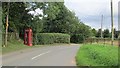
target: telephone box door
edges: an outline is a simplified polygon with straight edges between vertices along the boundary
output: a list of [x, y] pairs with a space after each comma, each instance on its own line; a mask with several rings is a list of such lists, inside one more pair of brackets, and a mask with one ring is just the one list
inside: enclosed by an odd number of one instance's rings
[[26, 29], [24, 35], [24, 44], [30, 46], [32, 46], [32, 29]]

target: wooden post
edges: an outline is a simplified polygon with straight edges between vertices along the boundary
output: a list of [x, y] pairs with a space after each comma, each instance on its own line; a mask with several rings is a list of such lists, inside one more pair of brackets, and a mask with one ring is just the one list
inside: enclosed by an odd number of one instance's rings
[[9, 0], [7, 10], [6, 22], [6, 26], [5, 37], [5, 45], [2, 47], [6, 47], [7, 46], [7, 42], [8, 30], [8, 21], [9, 17], [8, 19], [9, 15], [9, 10], [10, 4], [10, 0]]
[[6, 27], [5, 38], [5, 45], [2, 47], [6, 47], [7, 46], [7, 42], [8, 32], [8, 16], [7, 14], [6, 21]]

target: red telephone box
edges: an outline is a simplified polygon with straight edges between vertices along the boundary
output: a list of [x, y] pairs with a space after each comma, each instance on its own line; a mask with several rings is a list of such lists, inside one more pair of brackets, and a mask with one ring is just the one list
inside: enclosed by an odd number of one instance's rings
[[24, 37], [24, 44], [30, 46], [32, 46], [32, 30], [33, 29], [29, 28], [25, 30]]

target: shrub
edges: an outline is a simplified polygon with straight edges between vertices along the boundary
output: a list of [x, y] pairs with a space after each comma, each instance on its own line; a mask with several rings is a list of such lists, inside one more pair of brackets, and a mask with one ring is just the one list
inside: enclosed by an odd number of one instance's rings
[[89, 45], [91, 44], [87, 45], [83, 45], [78, 52], [76, 56], [76, 61], [78, 66], [118, 66], [118, 47], [114, 46], [107, 46], [95, 44]]
[[36, 39], [35, 43], [38, 44], [47, 44], [60, 43], [70, 43], [70, 35], [66, 34], [58, 33], [38, 33], [37, 35], [36, 33], [36, 37], [35, 41]]
[[84, 41], [84, 36], [81, 34], [75, 34], [71, 35], [71, 37], [70, 42], [73, 43], [83, 43]]

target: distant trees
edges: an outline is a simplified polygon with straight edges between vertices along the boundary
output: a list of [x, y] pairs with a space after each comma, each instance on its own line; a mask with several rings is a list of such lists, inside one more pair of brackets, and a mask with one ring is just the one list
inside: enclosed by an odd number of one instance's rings
[[109, 29], [105, 29], [103, 32], [103, 38], [110, 38], [110, 34]]
[[95, 37], [96, 37], [97, 33], [97, 30], [93, 28], [92, 31], [92, 36]]
[[101, 37], [101, 29], [98, 29], [97, 34], [96, 32], [96, 37]]
[[117, 38], [118, 38], [120, 32], [115, 29], [114, 30], [114, 37]]
[[[92, 31], [92, 35], [93, 37], [97, 37], [100, 38], [101, 37], [101, 29], [96, 30], [96, 29], [93, 28]], [[103, 34], [103, 38], [111, 38], [111, 31], [110, 33], [109, 29], [104, 29], [102, 32]], [[114, 31], [114, 38], [118, 38], [119, 34], [119, 30], [118, 32], [115, 28]]]

